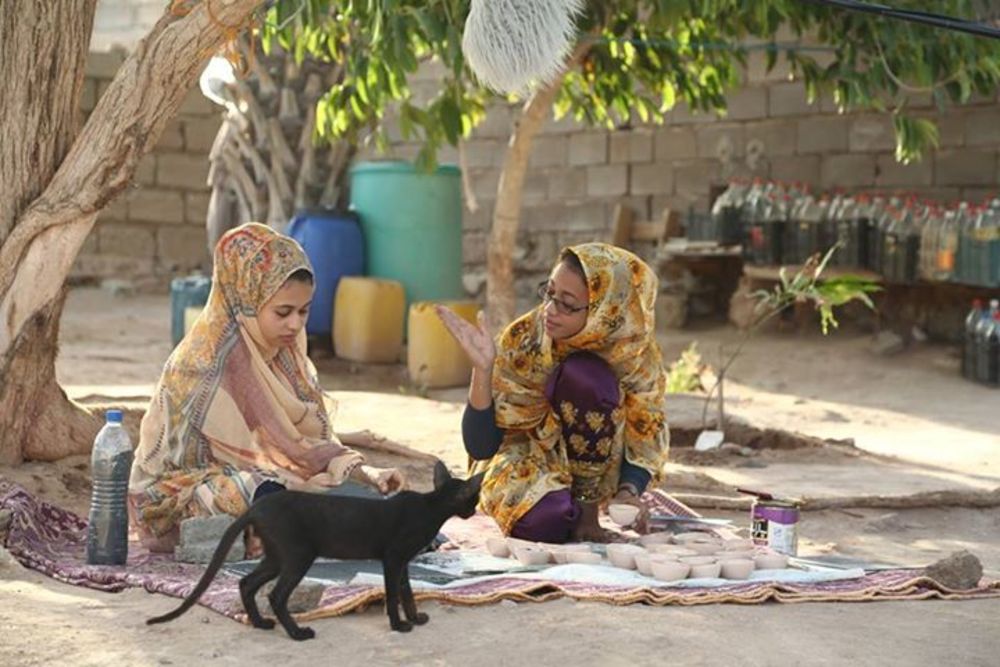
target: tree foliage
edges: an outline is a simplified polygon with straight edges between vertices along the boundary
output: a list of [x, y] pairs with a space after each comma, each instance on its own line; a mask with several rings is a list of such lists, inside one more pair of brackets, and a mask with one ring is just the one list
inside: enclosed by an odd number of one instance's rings
[[[911, 161], [938, 141], [934, 121], [914, 111], [914, 102], [931, 98], [939, 108], [968, 101], [974, 94], [993, 95], [1000, 86], [1000, 41], [838, 10], [801, 0], [591, 0], [579, 22], [580, 40], [588, 45], [586, 57], [564, 78], [553, 109], [557, 118], [567, 114], [595, 126], [615, 127], [634, 121], [663, 122], [666, 113], [680, 100], [696, 111], [725, 113], [727, 91], [739, 85], [741, 72], [752, 50], [765, 51], [769, 69], [786, 60], [794, 77], [802, 80], [810, 100], [829, 93], [841, 111], [872, 109], [893, 114], [900, 161]], [[280, 0], [272, 10], [264, 30], [265, 40], [276, 39], [300, 56], [307, 53], [344, 62], [348, 75], [319, 102], [319, 134], [328, 137], [353, 137], [368, 130], [383, 147], [387, 141], [381, 118], [395, 104], [403, 137], [424, 144], [418, 160], [427, 165], [442, 144], [455, 144], [483, 119], [492, 94], [478, 84], [466, 64], [459, 44], [470, 0]], [[431, 100], [419, 104], [410, 97], [409, 78], [423, 61], [434, 58], [444, 67], [440, 89]], [[978, 0], [898, 0], [897, 6], [970, 18], [985, 10]]]

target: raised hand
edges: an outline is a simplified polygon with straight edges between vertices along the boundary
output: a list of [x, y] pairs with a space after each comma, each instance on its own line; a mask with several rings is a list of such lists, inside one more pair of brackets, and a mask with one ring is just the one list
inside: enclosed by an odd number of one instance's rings
[[484, 313], [480, 311], [477, 316], [477, 325], [472, 324], [459, 316], [445, 306], [437, 305], [434, 310], [452, 336], [456, 339], [476, 368], [483, 371], [492, 371], [493, 363], [496, 356], [496, 346], [492, 335], [486, 326]]

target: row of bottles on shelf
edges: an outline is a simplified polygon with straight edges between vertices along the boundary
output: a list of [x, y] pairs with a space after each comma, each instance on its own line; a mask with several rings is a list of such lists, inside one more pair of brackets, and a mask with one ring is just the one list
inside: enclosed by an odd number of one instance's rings
[[1000, 385], [1000, 301], [993, 299], [986, 308], [980, 299], [974, 300], [965, 322], [963, 352], [961, 368], [963, 377], [995, 387]]
[[910, 283], [920, 280], [963, 283], [991, 287], [1000, 286], [1000, 195], [979, 204], [960, 202], [948, 206], [910, 196], [873, 194], [813, 194], [807, 186], [759, 180], [734, 180], [712, 205], [711, 222], [717, 241], [724, 245], [743, 244], [746, 259], [756, 265], [801, 264], [814, 254], [825, 252], [836, 243], [842, 245], [831, 260], [833, 265], [874, 271], [895, 282]]

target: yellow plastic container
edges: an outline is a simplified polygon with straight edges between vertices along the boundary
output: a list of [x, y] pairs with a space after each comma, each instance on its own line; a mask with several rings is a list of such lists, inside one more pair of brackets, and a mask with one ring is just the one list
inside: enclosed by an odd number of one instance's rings
[[400, 358], [404, 328], [405, 302], [405, 290], [399, 281], [362, 277], [346, 276], [341, 278], [335, 297], [333, 331], [334, 353], [341, 358], [364, 363], [396, 363]]
[[471, 363], [464, 351], [447, 330], [433, 309], [438, 302], [450, 308], [463, 318], [474, 324], [479, 307], [477, 303], [469, 301], [451, 301], [435, 302], [425, 301], [415, 303], [410, 307], [408, 321], [407, 365], [410, 378], [415, 385], [428, 388], [437, 388], [457, 386], [468, 383], [471, 375]]
[[201, 306], [191, 306], [184, 309], [184, 334], [186, 335], [190, 331], [203, 309]]

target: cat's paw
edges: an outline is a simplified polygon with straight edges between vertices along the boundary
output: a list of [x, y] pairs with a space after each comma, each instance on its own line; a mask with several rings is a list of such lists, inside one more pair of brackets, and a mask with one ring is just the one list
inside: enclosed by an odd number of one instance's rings
[[308, 627], [301, 627], [289, 632], [290, 637], [295, 640], [299, 641], [311, 639], [315, 637], [315, 633], [314, 630]]
[[410, 622], [401, 620], [399, 621], [390, 623], [392, 630], [400, 632], [410, 632], [414, 625]]
[[418, 612], [415, 617], [411, 619], [412, 623], [416, 625], [422, 625], [426, 624], [429, 620], [428, 614], [422, 612]]
[[275, 622], [273, 619], [261, 618], [253, 622], [253, 627], [260, 629], [266, 630], [270, 630], [275, 628]]

